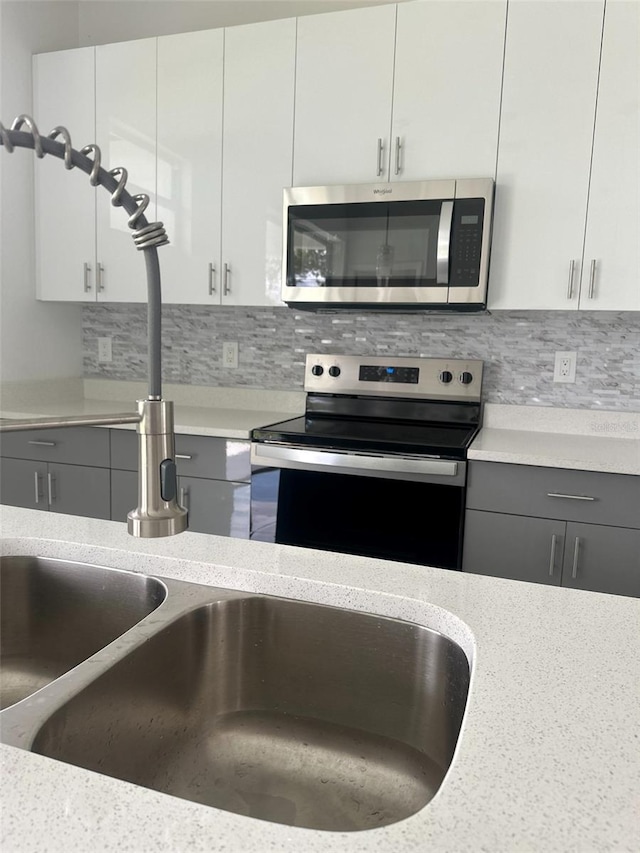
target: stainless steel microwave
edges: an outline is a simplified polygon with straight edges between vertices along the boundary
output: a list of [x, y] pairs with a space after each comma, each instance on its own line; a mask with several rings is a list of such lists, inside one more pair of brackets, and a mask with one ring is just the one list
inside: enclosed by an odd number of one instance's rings
[[285, 189], [282, 299], [292, 307], [313, 310], [339, 309], [483, 311], [486, 307], [494, 191], [494, 181], [488, 178], [413, 182], [402, 182]]

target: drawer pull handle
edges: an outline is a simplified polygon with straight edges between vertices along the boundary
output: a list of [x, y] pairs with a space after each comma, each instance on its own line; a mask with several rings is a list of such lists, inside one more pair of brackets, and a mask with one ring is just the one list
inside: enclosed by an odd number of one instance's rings
[[549, 567], [549, 576], [552, 577], [554, 571], [555, 557], [557, 541], [557, 534], [553, 534], [551, 540], [551, 549]]
[[578, 570], [579, 556], [580, 542], [580, 538], [576, 536], [574, 547], [574, 551], [572, 571], [572, 578], [576, 580]]
[[382, 175], [383, 169], [383, 156], [384, 146], [382, 138], [378, 138], [377, 145], [377, 171], [376, 173], [378, 177]]
[[574, 495], [558, 493], [547, 493], [547, 497], [561, 498], [572, 499], [586, 501], [594, 501], [598, 499], [590, 496]]
[[179, 502], [180, 506], [187, 510], [189, 509], [189, 488], [181, 487], [179, 491]]
[[194, 459], [192, 455], [184, 454], [175, 454], [176, 459], [190, 460]]
[[35, 440], [28, 440], [29, 445], [39, 446], [56, 447], [56, 441]]
[[569, 272], [567, 292], [567, 299], [570, 300], [573, 298], [574, 280], [575, 260], [571, 259], [569, 267]]

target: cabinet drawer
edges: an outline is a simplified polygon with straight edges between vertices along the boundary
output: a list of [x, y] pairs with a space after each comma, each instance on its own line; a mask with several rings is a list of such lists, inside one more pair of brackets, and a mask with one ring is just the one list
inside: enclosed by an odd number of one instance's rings
[[[175, 436], [177, 470], [179, 475], [184, 476], [240, 482], [249, 482], [251, 473], [250, 458], [250, 441], [230, 440], [218, 437], [185, 435], [181, 434]], [[112, 469], [136, 471], [138, 464], [138, 440], [136, 431], [111, 430], [111, 449]]]
[[101, 428], [79, 427], [68, 427], [58, 429], [36, 430], [3, 433], [1, 447], [2, 456], [5, 457], [82, 465], [109, 468], [109, 430]]
[[560, 469], [490, 462], [471, 461], [469, 465], [467, 508], [522, 515], [640, 529], [640, 476]]

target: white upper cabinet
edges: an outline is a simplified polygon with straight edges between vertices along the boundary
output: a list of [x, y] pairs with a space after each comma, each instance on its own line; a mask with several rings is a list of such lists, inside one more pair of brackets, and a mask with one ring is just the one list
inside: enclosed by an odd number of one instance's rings
[[[45, 300], [95, 301], [95, 263], [95, 222], [96, 189], [90, 186], [88, 175], [78, 169], [66, 170], [62, 160], [50, 155], [35, 162], [35, 214], [37, 297]], [[93, 47], [43, 54], [34, 56], [34, 118], [41, 134], [46, 136], [57, 126], [65, 126], [71, 135], [73, 147], [77, 149], [95, 141], [94, 68], [95, 51]]]
[[640, 232], [639, 209], [640, 183], [640, 120], [639, 97], [640, 67], [640, 4], [626, 0], [609, 0], [606, 4], [589, 199], [580, 302], [580, 309], [640, 310]]
[[224, 29], [158, 37], [158, 89], [157, 180], [158, 219], [164, 223], [170, 243], [159, 249], [163, 299], [166, 303], [220, 304], [220, 268], [222, 127]]
[[424, 2], [398, 3], [391, 156], [391, 180], [416, 180], [473, 177], [495, 177], [506, 17], [506, 0]]
[[389, 180], [390, 142], [396, 5], [381, 6], [305, 16], [298, 19], [293, 184], [301, 186], [383, 181]]
[[296, 26], [295, 18], [228, 28], [225, 32], [223, 157], [222, 197], [221, 301], [223, 305], [280, 305], [283, 233], [283, 188], [291, 185], [292, 177]]
[[509, 4], [491, 265], [488, 295], [490, 309], [575, 309], [578, 305], [602, 26], [603, 2], [539, 2], [535, 0], [516, 0]]
[[[99, 46], [96, 50], [96, 140], [102, 152], [102, 165], [106, 168], [125, 167], [128, 173], [126, 189], [132, 196], [141, 193], [148, 195], [151, 201], [144, 215], [151, 223], [156, 217], [156, 38]], [[108, 194], [103, 189], [97, 196], [97, 287], [99, 300], [113, 302], [145, 302], [147, 298], [146, 272], [143, 254], [135, 248], [125, 209], [112, 205]]]

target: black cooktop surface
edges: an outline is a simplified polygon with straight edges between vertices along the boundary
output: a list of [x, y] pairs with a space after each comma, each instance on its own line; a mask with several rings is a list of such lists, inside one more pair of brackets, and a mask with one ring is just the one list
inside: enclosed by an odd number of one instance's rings
[[388, 421], [322, 417], [311, 417], [306, 415], [253, 430], [252, 440], [262, 442], [271, 442], [303, 447], [316, 447], [324, 450], [355, 451], [384, 454], [415, 454], [441, 456], [447, 458], [466, 459], [466, 450], [479, 429], [478, 425], [432, 424], [419, 422], [403, 423]]

